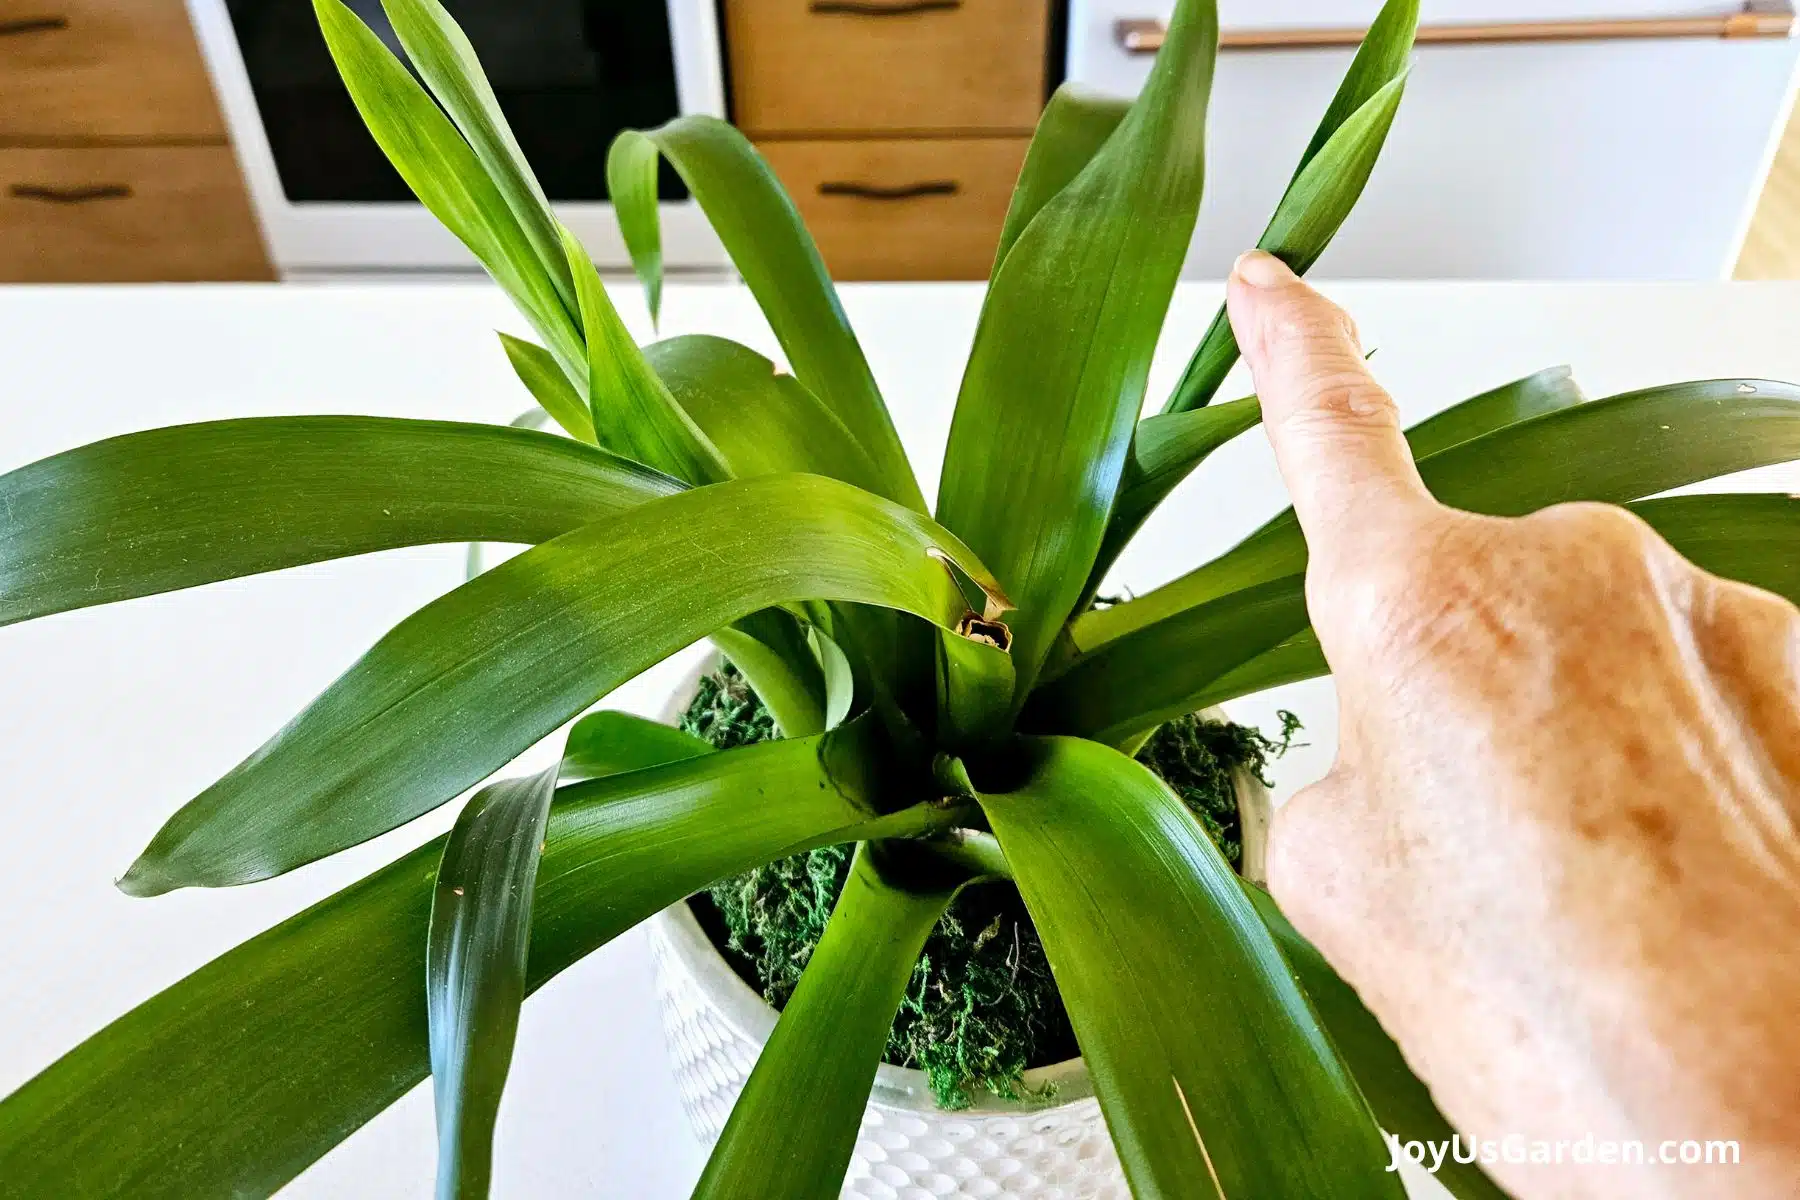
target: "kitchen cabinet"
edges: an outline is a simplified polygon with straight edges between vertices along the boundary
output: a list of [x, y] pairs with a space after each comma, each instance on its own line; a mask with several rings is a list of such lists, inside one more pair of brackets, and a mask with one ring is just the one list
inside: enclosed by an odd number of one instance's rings
[[52, 5], [0, 0], [0, 282], [267, 279], [270, 269], [181, 0], [60, 0]]
[[[1711, 279], [1729, 274], [1790, 107], [1799, 42], [1786, 38], [1714, 36], [1421, 45], [1388, 145], [1358, 207], [1314, 272], [1340, 278]], [[1187, 271], [1215, 279], [1257, 238], [1351, 58], [1350, 49], [1226, 50], [1221, 53], [1211, 105], [1207, 195]], [[1423, 0], [1421, 24], [1724, 17], [1743, 12], [1743, 3], [1726, 0]], [[1141, 84], [1151, 61], [1119, 44], [1118, 21], [1166, 18], [1174, 6], [1166, 0], [1071, 0], [1067, 76], [1104, 91], [1131, 95]], [[1223, 32], [1365, 26], [1380, 7], [1378, 0], [1221, 0]]]
[[1014, 181], [1046, 95], [1052, 4], [1045, 0], [856, 0], [726, 0], [724, 11], [734, 120], [754, 140], [796, 202], [833, 276], [840, 279], [978, 279], [987, 277]]
[[986, 277], [1028, 142], [1024, 137], [992, 138], [887, 138], [766, 141], [760, 149], [793, 196], [835, 277], [849, 279], [923, 280]]

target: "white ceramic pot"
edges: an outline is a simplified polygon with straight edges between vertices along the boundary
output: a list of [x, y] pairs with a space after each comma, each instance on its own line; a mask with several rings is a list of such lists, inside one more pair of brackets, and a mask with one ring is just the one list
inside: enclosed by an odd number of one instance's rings
[[[1025, 1085], [1035, 1091], [1054, 1085], [1050, 1103], [1009, 1102], [990, 1095], [966, 1110], [939, 1110], [923, 1071], [882, 1064], [878, 1069], [842, 1194], [869, 1200], [934, 1200], [941, 1197], [1005, 1197], [1020, 1200], [1129, 1200], [1129, 1192], [1083, 1062], [1076, 1059], [1024, 1072]], [[778, 1013], [736, 974], [712, 943], [684, 901], [654, 916], [649, 923], [660, 1011], [681, 1099], [695, 1132], [708, 1146], [716, 1141], [776, 1021]], [[1244, 772], [1237, 780], [1248, 873], [1259, 874], [1270, 809], [1269, 792]], [[702, 673], [717, 664], [711, 655], [674, 693], [662, 719], [673, 724], [691, 701]]]

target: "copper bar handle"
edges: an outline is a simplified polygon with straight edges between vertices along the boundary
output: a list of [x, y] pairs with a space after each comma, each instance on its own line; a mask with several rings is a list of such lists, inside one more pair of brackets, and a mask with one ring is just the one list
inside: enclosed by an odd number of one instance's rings
[[69, 26], [68, 18], [61, 16], [41, 16], [0, 21], [0, 37], [24, 35], [34, 33], [66, 30]]
[[16, 183], [9, 186], [9, 194], [15, 198], [34, 200], [55, 204], [77, 204], [100, 200], [129, 198], [133, 193], [129, 185], [116, 183], [92, 185], [64, 186]]
[[[1790, 0], [1752, 0], [1741, 12], [1729, 15], [1636, 19], [1437, 24], [1419, 26], [1415, 44], [1486, 44], [1670, 38], [1785, 38], [1792, 35], [1796, 13]], [[1220, 34], [1220, 48], [1230, 50], [1315, 49], [1358, 45], [1367, 32], [1361, 28], [1233, 30]], [[1121, 19], [1115, 23], [1115, 41], [1130, 55], [1154, 54], [1163, 43], [1167, 27], [1158, 19]]]
[[925, 196], [954, 195], [961, 191], [955, 180], [929, 180], [903, 185], [881, 185], [849, 181], [827, 181], [819, 183], [817, 190], [820, 195], [848, 196], [876, 200], [902, 200]]
[[935, 11], [955, 10], [962, 6], [962, 0], [898, 0], [888, 3], [881, 3], [876, 0], [812, 0], [808, 10], [815, 14], [874, 16], [878, 17], [914, 14]]

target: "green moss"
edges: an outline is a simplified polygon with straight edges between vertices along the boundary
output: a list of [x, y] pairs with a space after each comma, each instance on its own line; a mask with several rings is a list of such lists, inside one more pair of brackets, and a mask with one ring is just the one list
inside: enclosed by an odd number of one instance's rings
[[695, 696], [678, 722], [681, 729], [708, 742], [719, 749], [729, 749], [778, 737], [774, 719], [736, 668], [727, 663], [719, 670], [702, 676]]
[[[1038, 935], [1015, 886], [997, 882], [964, 888], [928, 939], [890, 1033], [886, 1061], [926, 1071], [938, 1103], [946, 1109], [965, 1108], [986, 1092], [1013, 1100], [1027, 1098], [1021, 1075], [1026, 1069], [1072, 1058], [1079, 1052]], [[821, 936], [848, 871], [853, 847], [837, 845], [778, 860], [716, 884], [706, 894], [719, 919], [711, 927], [738, 971], [777, 1009], [784, 1007]], [[1138, 756], [1174, 788], [1234, 865], [1241, 854], [1230, 771], [1240, 765], [1261, 776], [1269, 756], [1284, 751], [1299, 723], [1284, 712], [1282, 736], [1273, 740], [1247, 727], [1182, 718], [1160, 728]], [[740, 674], [728, 664], [704, 679], [680, 726], [723, 749], [776, 737], [774, 723]]]
[[1158, 774], [1193, 812], [1234, 869], [1242, 868], [1241, 825], [1231, 778], [1233, 770], [1242, 766], [1266, 786], [1270, 785], [1265, 773], [1268, 759], [1286, 752], [1301, 724], [1292, 712], [1280, 711], [1281, 734], [1274, 740], [1255, 728], [1232, 723], [1204, 720], [1196, 713], [1172, 720], [1157, 729], [1137, 754], [1137, 759]]

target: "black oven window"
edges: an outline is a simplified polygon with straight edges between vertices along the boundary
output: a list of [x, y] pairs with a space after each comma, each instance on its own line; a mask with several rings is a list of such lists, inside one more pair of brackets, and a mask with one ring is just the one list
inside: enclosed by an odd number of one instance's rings
[[[666, 0], [443, 0], [476, 49], [516, 138], [551, 200], [599, 201], [607, 198], [604, 168], [606, 148], [620, 129], [653, 127], [679, 114]], [[227, 6], [285, 193], [292, 202], [408, 202], [413, 196], [368, 135], [324, 45], [310, 0], [228, 0]], [[399, 54], [399, 43], [376, 0], [348, 0], [349, 5]], [[686, 192], [665, 164], [660, 190], [664, 199], [685, 199]]]

